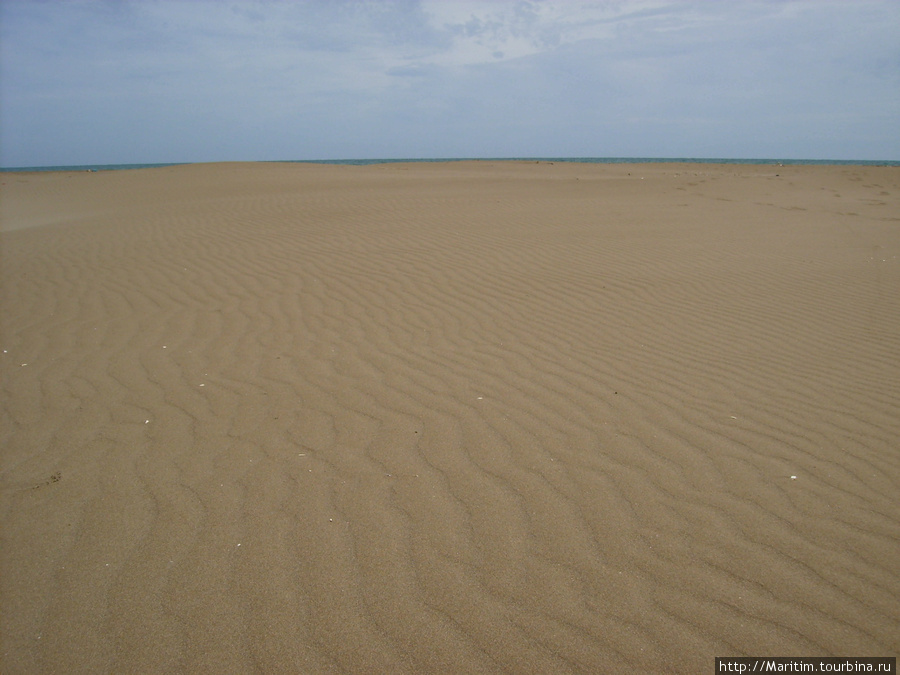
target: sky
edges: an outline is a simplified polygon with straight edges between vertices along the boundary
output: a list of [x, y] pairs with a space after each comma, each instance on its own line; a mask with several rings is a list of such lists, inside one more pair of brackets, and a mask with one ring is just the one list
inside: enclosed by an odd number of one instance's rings
[[397, 158], [564, 157], [742, 158], [900, 160], [900, 0], [636, 0], [632, 1], [520, 0], [217, 0], [0, 0], [0, 167], [180, 162]]

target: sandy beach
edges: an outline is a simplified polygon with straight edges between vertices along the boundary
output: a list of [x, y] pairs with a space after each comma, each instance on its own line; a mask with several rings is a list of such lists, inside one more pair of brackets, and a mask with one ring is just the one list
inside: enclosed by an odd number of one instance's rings
[[472, 162], [347, 166], [265, 163], [200, 164], [128, 171], [0, 173], [0, 532], [0, 670], [4, 673], [712, 673], [714, 656], [897, 656], [900, 640], [900, 167]]

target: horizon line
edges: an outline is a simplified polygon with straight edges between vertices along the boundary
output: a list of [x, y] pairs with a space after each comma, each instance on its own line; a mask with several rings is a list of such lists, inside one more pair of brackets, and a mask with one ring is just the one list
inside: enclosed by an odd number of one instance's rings
[[509, 156], [505, 157], [413, 157], [302, 159], [183, 161], [163, 162], [144, 162], [37, 165], [25, 166], [0, 166], [0, 172], [95, 170], [112, 170], [134, 168], [147, 168], [201, 164], [228, 163], [277, 163], [366, 164], [427, 162], [431, 163], [473, 161], [552, 161], [578, 163], [708, 163], [745, 164], [750, 165], [797, 164], [852, 165], [900, 165], [900, 160], [881, 159], [875, 160], [853, 159], [809, 158], [689, 157], [585, 156]]

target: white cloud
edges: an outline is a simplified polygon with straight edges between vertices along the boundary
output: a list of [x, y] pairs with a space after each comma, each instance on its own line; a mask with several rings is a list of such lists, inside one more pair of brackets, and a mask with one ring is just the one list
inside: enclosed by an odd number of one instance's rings
[[515, 2], [487, 2], [476, 0], [449, 2], [438, 0], [426, 0], [423, 6], [433, 28], [451, 35], [451, 44], [448, 50], [434, 57], [433, 62], [445, 65], [470, 65], [533, 55], [582, 40], [611, 38], [615, 36], [617, 22], [652, 17], [672, 4], [663, 2], [580, 2], [519, 1]]

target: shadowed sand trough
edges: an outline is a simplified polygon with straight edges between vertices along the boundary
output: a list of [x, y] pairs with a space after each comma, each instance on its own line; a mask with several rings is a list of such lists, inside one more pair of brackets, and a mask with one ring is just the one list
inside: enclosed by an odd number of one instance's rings
[[359, 167], [282, 164], [221, 164], [96, 173], [2, 174], [2, 326], [2, 471], [0, 475], [2, 672], [540, 673], [711, 672], [714, 655], [897, 655], [900, 647], [900, 168], [463, 162]]

